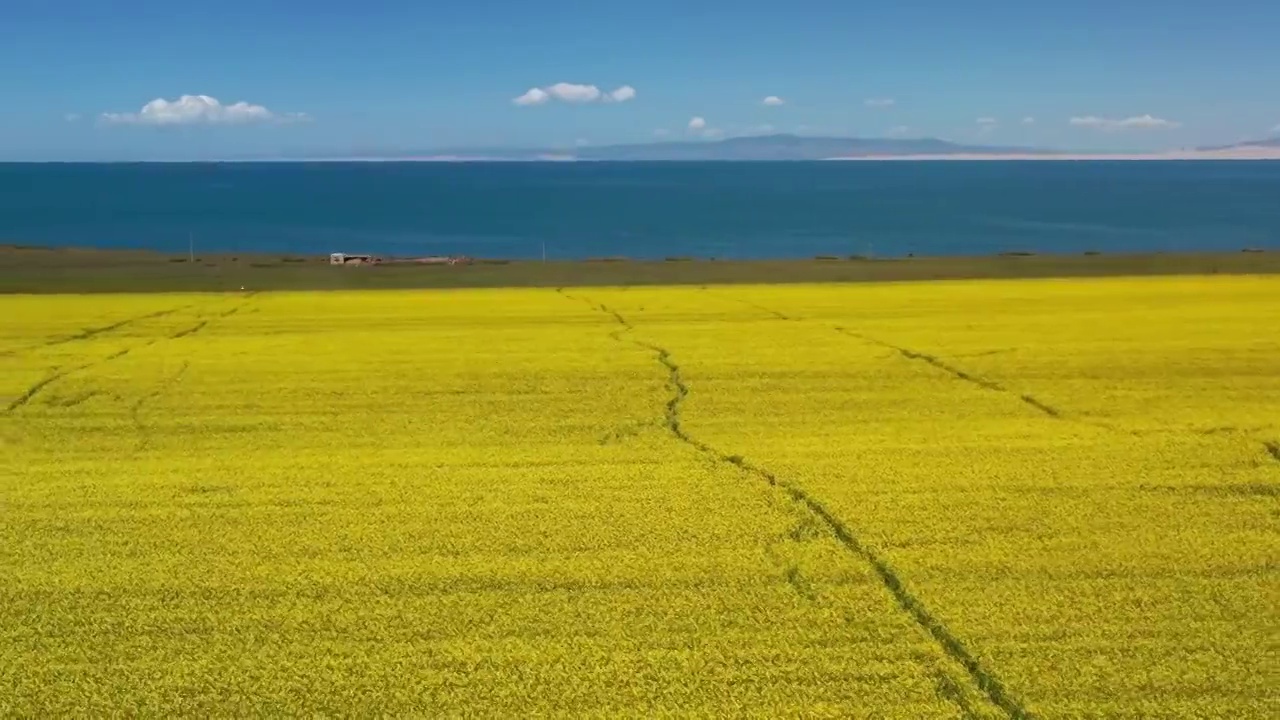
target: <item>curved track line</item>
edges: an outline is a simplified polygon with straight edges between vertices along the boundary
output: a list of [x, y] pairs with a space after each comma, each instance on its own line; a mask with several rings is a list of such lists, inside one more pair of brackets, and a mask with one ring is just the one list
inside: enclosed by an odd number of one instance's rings
[[1057, 419], [1065, 419], [1062, 411], [1028, 394], [1020, 394], [994, 381], [976, 375], [950, 364], [934, 355], [900, 346], [841, 327], [835, 327], [836, 332], [865, 342], [896, 351], [905, 358], [926, 363], [959, 379], [990, 391], [1008, 394], [1048, 416]]
[[6, 412], [12, 412], [27, 404], [48, 385], [72, 373], [93, 366], [89, 364], [55, 371], [31, 386], [6, 406]]
[[[906, 359], [924, 362], [959, 379], [990, 391], [1008, 394], [1046, 415], [1055, 419], [1065, 419], [1063, 411], [1029, 394], [1020, 394], [996, 382], [981, 377], [950, 364], [936, 356], [913, 349], [895, 345], [886, 341], [838, 326], [834, 326], [835, 331], [850, 337], [897, 352]], [[801, 322], [802, 318], [791, 316], [771, 308], [735, 296], [726, 296], [735, 301], [770, 314], [780, 320]]]
[[[844, 547], [869, 565], [900, 608], [920, 627], [930, 635], [945, 653], [962, 667], [985, 696], [1011, 718], [1031, 718], [1030, 714], [1006, 689], [1002, 682], [976, 658], [958, 638], [909, 589], [902, 578], [880, 554], [860, 540], [855, 533], [817, 499], [801, 487], [778, 477], [768, 470], [752, 463], [741, 456], [727, 454], [689, 434], [681, 423], [682, 404], [689, 394], [689, 388], [681, 376], [680, 367], [665, 347], [629, 338], [631, 343], [654, 353], [658, 361], [667, 369], [673, 394], [666, 404], [666, 425], [673, 436], [719, 462], [727, 463], [783, 492], [795, 503], [821, 522]], [[623, 334], [634, 330], [634, 326], [618, 312], [604, 305], [596, 305], [583, 298], [578, 298], [614, 318], [624, 329], [612, 334], [616, 340], [623, 341]], [[562, 292], [567, 297], [575, 297]]]
[[208, 325], [209, 321], [203, 320], [197, 323], [193, 326], [179, 331], [169, 336], [169, 339], [179, 339], [194, 334], [198, 332]]
[[191, 304], [179, 307], [150, 313], [125, 319], [105, 326], [94, 328], [87, 328], [73, 335], [53, 339], [44, 343], [42, 347], [48, 347], [78, 341], [91, 339], [95, 336], [116, 330], [134, 323], [169, 315], [191, 307]]
[[[92, 362], [53, 372], [30, 387], [6, 406], [5, 412], [10, 413], [26, 405], [49, 385], [73, 373], [92, 368], [125, 356], [134, 350], [151, 346], [164, 339], [177, 339], [195, 334], [208, 325], [209, 320], [202, 320], [192, 327], [180, 331], [167, 337], [160, 337], [123, 349]], [[95, 334], [122, 327], [129, 323], [170, 314], [190, 306], [178, 308], [129, 319], [105, 328], [98, 328]], [[229, 317], [246, 305], [257, 292], [244, 294], [242, 303], [223, 313], [219, 317]], [[74, 339], [85, 339], [78, 337]]]
[[[1108, 421], [1075, 416], [1030, 394], [1019, 393], [995, 381], [974, 374], [931, 354], [890, 343], [881, 339], [839, 326], [832, 326], [835, 331], [860, 341], [897, 352], [906, 359], [926, 363], [961, 380], [986, 390], [1010, 395], [1050, 418], [1069, 421], [1118, 433], [1141, 436], [1142, 431], [1124, 428]], [[780, 319], [797, 321], [804, 320], [740, 298], [732, 297], [731, 299], [771, 314]], [[973, 354], [968, 357], [975, 357], [998, 354], [1009, 350], [995, 350]], [[1280, 443], [1276, 452], [1272, 452], [1273, 457], [1280, 461]], [[1270, 453], [1271, 444], [1265, 443]]]
[[105, 326], [93, 328], [86, 328], [75, 334], [51, 338], [43, 342], [0, 352], [0, 356], [9, 357], [22, 354], [26, 352], [79, 341], [89, 340], [99, 335], [113, 331], [144, 320], [157, 318], [172, 314], [194, 306], [189, 304], [184, 306], [145, 314], [124, 319]]
[[776, 310], [753, 302], [745, 299], [732, 296], [725, 296], [735, 301], [761, 311], [767, 313], [780, 320], [789, 321], [799, 320], [800, 318], [793, 317]]

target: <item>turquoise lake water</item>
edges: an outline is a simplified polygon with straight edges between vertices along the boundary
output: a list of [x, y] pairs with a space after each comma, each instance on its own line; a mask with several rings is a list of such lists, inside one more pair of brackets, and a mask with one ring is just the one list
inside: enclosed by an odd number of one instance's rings
[[683, 256], [749, 258], [868, 254], [877, 256], [983, 254], [1012, 251], [1042, 252], [1238, 250], [1245, 247], [1280, 248], [1280, 162], [816, 162], [808, 163], [258, 163], [186, 164], [0, 164], [0, 242], [60, 246], [138, 247], [185, 253], [191, 237], [200, 252], [255, 250], [288, 253], [462, 254], [480, 257], [534, 258], [545, 250], [551, 258]]

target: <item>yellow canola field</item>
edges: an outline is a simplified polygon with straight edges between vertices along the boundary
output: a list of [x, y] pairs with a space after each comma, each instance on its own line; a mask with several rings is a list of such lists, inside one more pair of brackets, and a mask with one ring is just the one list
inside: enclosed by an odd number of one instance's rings
[[1278, 701], [1276, 669], [1280, 459], [1280, 283], [1273, 279], [1219, 277], [864, 285], [0, 298], [0, 715], [321, 715], [994, 717], [1272, 717]]

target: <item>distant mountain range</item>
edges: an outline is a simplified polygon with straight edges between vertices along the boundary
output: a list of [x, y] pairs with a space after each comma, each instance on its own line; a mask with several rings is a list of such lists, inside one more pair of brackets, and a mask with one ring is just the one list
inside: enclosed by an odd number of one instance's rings
[[1198, 148], [1198, 150], [1207, 152], [1227, 150], [1256, 149], [1265, 149], [1280, 148], [1280, 136], [1267, 139], [1242, 142], [1229, 145]]
[[574, 148], [473, 148], [415, 151], [358, 151], [342, 156], [321, 156], [305, 153], [293, 153], [273, 159], [283, 160], [448, 161], [782, 161], [910, 159], [941, 160], [1179, 160], [1280, 159], [1280, 137], [1221, 146], [1153, 152], [1124, 153], [1116, 152], [1088, 153], [1005, 146], [967, 145], [934, 138], [913, 139], [822, 137], [776, 134], [772, 135], [736, 137], [721, 140], [677, 141]]
[[506, 160], [658, 161], [800, 161], [838, 158], [927, 155], [1053, 155], [1053, 151], [1010, 147], [963, 145], [933, 138], [913, 139], [878, 139], [777, 135], [737, 137], [714, 141], [680, 141], [558, 149], [471, 148], [387, 154], [375, 153], [365, 157], [371, 159]]
[[758, 161], [817, 160], [846, 157], [970, 154], [1011, 154], [1046, 153], [1042, 151], [1019, 148], [962, 145], [938, 139], [873, 139], [779, 135], [740, 137], [708, 142], [671, 142], [631, 145], [620, 145], [578, 149], [574, 154], [580, 160], [683, 160], [704, 161], [717, 160]]

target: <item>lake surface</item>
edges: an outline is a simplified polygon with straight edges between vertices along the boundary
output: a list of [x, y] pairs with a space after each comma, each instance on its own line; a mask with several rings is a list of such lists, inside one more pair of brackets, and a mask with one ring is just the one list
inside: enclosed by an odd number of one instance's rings
[[1197, 162], [449, 163], [0, 164], [0, 242], [60, 246], [134, 247], [185, 253], [191, 238], [198, 252], [445, 254], [518, 258], [578, 258], [603, 256], [751, 258], [865, 254], [878, 256], [980, 254], [1014, 251], [1050, 252], [1239, 250], [1245, 247], [1280, 248], [1280, 162]]

